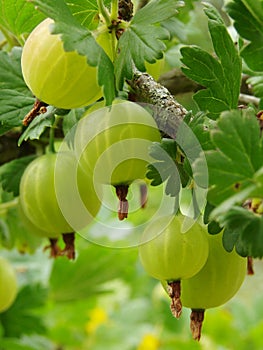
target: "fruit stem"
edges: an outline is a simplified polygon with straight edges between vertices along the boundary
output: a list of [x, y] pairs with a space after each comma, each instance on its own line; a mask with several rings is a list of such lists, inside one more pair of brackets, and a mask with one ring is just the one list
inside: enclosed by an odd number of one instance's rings
[[107, 26], [109, 27], [111, 24], [111, 19], [109, 15], [108, 11], [104, 4], [103, 0], [97, 0], [97, 4], [98, 4], [99, 11], [105, 20]]
[[61, 255], [61, 250], [57, 243], [58, 243], [58, 239], [56, 238], [49, 238], [50, 243], [47, 247], [46, 245], [43, 250], [45, 251], [49, 249], [50, 249], [50, 257], [52, 258], [56, 258]]
[[128, 191], [129, 186], [127, 185], [117, 185], [116, 187], [115, 185], [116, 193], [116, 194], [119, 200], [118, 217], [121, 221], [128, 217], [128, 202], [126, 198]]
[[111, 21], [114, 20], [116, 20], [117, 22], [118, 16], [118, 0], [112, 0], [111, 3]]
[[75, 258], [75, 243], [74, 245], [75, 237], [75, 233], [73, 232], [69, 233], [66, 233], [62, 234], [63, 240], [65, 244], [65, 248], [61, 251], [61, 255], [63, 255], [67, 256], [69, 260], [74, 260]]
[[146, 207], [147, 199], [147, 186], [144, 182], [144, 184], [140, 184], [140, 202], [141, 208], [145, 208]]
[[193, 339], [199, 341], [201, 337], [201, 331], [204, 318], [205, 309], [192, 309], [192, 311], [190, 317], [190, 327]]
[[36, 117], [41, 114], [42, 114], [46, 113], [47, 109], [46, 108], [48, 105], [45, 103], [37, 99], [36, 98], [34, 105], [27, 115], [24, 117], [23, 122], [22, 122], [24, 126], [28, 126], [33, 120]]
[[254, 275], [253, 262], [253, 258], [248, 256], [247, 259], [247, 274], [250, 275]]
[[171, 281], [173, 282], [168, 282], [169, 288], [170, 286], [169, 295], [171, 299], [170, 309], [174, 317], [178, 318], [181, 316], [182, 310], [182, 305], [180, 297], [181, 295], [181, 285], [180, 281]]

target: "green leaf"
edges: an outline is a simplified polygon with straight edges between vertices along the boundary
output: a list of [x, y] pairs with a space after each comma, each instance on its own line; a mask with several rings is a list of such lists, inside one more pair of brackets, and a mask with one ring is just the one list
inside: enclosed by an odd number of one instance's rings
[[76, 50], [80, 55], [86, 56], [88, 64], [92, 66], [98, 66], [98, 81], [99, 85], [104, 86], [104, 93], [107, 104], [111, 104], [116, 94], [115, 89], [114, 71], [112, 62], [106, 53], [96, 41], [89, 30], [80, 25], [70, 12], [69, 8], [63, 0], [31, 0], [37, 7], [42, 12], [55, 21], [53, 28], [52, 33], [56, 34], [60, 34], [66, 51], [72, 51]]
[[4, 329], [4, 333], [6, 337], [19, 337], [23, 334], [42, 334], [45, 332], [45, 328], [43, 324], [42, 317], [35, 314], [35, 310], [43, 306], [46, 300], [47, 294], [47, 290], [38, 284], [36, 285], [27, 285], [22, 288], [19, 292], [15, 301], [11, 307], [6, 311], [0, 314], [0, 321], [2, 324]]
[[235, 0], [227, 4], [227, 9], [228, 13], [234, 20], [234, 25], [238, 33], [244, 38], [249, 41], [241, 50], [241, 54], [244, 59], [249, 67], [253, 70], [258, 71], [263, 71], [263, 63], [262, 59], [263, 55], [263, 4], [262, 0]]
[[1, 90], [4, 89], [14, 89], [27, 95], [32, 96], [26, 85], [23, 79], [21, 68], [21, 57], [22, 49], [19, 47], [15, 47], [8, 53], [4, 51], [0, 51], [0, 86]]
[[[224, 247], [226, 251], [231, 252], [234, 248], [237, 243], [239, 238], [239, 234], [238, 231], [234, 231], [227, 229], [226, 228], [223, 232], [223, 236], [222, 241]], [[247, 255], [246, 253], [245, 256]]]
[[57, 302], [66, 302], [75, 300], [84, 299], [103, 293], [109, 292], [109, 290], [105, 288], [105, 283], [113, 279], [117, 279], [125, 274], [127, 267], [126, 263], [121, 265], [119, 261], [129, 261], [129, 264], [137, 259], [132, 250], [128, 253], [124, 250], [116, 250], [107, 248], [93, 244], [85, 244], [82, 238], [81, 245], [77, 248], [78, 256], [74, 262], [70, 261], [66, 258], [57, 259], [54, 263], [50, 279], [50, 298]]
[[234, 44], [221, 17], [215, 8], [207, 6], [205, 12], [208, 17], [208, 22], [209, 30], [213, 43], [214, 48], [217, 58], [214, 57], [199, 47], [184, 47], [181, 49], [182, 61], [186, 67], [181, 68], [189, 78], [206, 87], [207, 89], [198, 92], [193, 96], [201, 111], [209, 112], [209, 117], [216, 119], [222, 111], [236, 108], [238, 104], [238, 99], [240, 90], [241, 74], [241, 60], [237, 52]]
[[14, 242], [13, 242], [11, 233], [8, 226], [6, 222], [7, 221], [0, 218], [0, 241], [2, 246], [8, 249], [12, 249], [14, 246]]
[[[34, 28], [38, 24], [46, 17], [40, 12], [35, 10], [34, 6], [28, 1], [24, 0], [1, 0], [0, 5], [0, 25], [6, 30], [11, 33], [19, 39], [22, 35], [30, 33]], [[87, 28], [96, 27], [98, 22], [98, 18], [96, 18], [98, 14], [98, 5], [96, 0], [72, 0], [70, 1], [66, 1], [70, 11], [72, 14], [81, 25]], [[105, 5], [109, 6], [110, 0], [105, 1]]]
[[3, 189], [8, 192], [13, 192], [14, 196], [18, 196], [19, 194], [19, 186], [21, 177], [25, 169], [28, 165], [35, 157], [36, 156], [27, 156], [25, 157], [16, 159], [4, 164], [0, 168], [0, 181], [2, 184]]
[[18, 146], [20, 146], [21, 145], [23, 141], [27, 141], [28, 139], [32, 140], [35, 139], [39, 139], [40, 137], [47, 127], [51, 127], [53, 123], [55, 108], [49, 106], [47, 109], [47, 112], [39, 115], [35, 118], [33, 120], [26, 129], [20, 137], [18, 141]]
[[179, 194], [182, 182], [185, 186], [189, 179], [189, 178], [185, 172], [182, 164], [179, 164], [177, 160], [177, 145], [175, 141], [170, 139], [163, 139], [161, 143], [156, 142], [151, 145], [149, 154], [158, 161], [148, 165], [148, 170], [146, 175], [148, 179], [152, 180], [151, 183], [152, 186], [157, 186], [166, 181], [167, 181], [165, 191], [166, 195], [176, 196]]
[[16, 47], [9, 53], [0, 50], [0, 134], [2, 134], [14, 127], [22, 125], [22, 120], [32, 107], [34, 103], [34, 99], [31, 93], [27, 87], [23, 79], [21, 69], [21, 64], [20, 62], [22, 49]]
[[196, 115], [192, 116], [190, 120], [187, 124], [191, 129], [197, 138], [200, 143], [202, 150], [207, 150], [213, 148], [211, 142], [209, 129], [210, 131], [214, 126], [215, 122], [210, 119], [203, 113], [197, 113]]
[[[98, 16], [99, 10], [97, 0], [71, 0], [66, 2], [71, 12], [81, 25], [85, 26], [84, 27], [92, 29], [98, 22]], [[109, 7], [111, 3], [111, 0], [108, 0], [104, 1], [105, 6]]]
[[223, 215], [228, 212], [231, 208], [238, 204], [238, 205], [242, 205], [247, 200], [253, 198], [263, 198], [263, 167], [261, 167], [256, 173], [253, 178], [253, 184], [245, 188], [239, 192], [228, 198], [212, 211], [212, 209], [209, 213], [209, 216], [211, 212], [211, 216], [210, 219], [214, 219], [217, 220], [217, 218]]
[[215, 207], [208, 202], [207, 201], [205, 208], [204, 214], [203, 216], [203, 220], [204, 224], [207, 224], [207, 229], [209, 234], [216, 234], [220, 232], [221, 232], [222, 228], [220, 226], [215, 220], [211, 220], [210, 215], [212, 211], [214, 208]]
[[0, 0], [0, 23], [6, 30], [10, 32], [14, 35], [19, 38], [23, 34], [30, 33], [37, 24], [41, 22], [44, 18], [43, 14], [39, 13], [40, 12], [35, 11], [34, 6], [28, 2], [24, 0]]
[[260, 169], [263, 163], [263, 152], [258, 121], [253, 111], [249, 110], [240, 111], [236, 110], [222, 113], [217, 123], [217, 127], [211, 133], [211, 139], [214, 145], [215, 149], [210, 151], [205, 151], [209, 172], [209, 181], [210, 189], [208, 195], [208, 199], [212, 204], [217, 205], [232, 196], [241, 191], [252, 184], [255, 173]]
[[163, 40], [169, 38], [169, 32], [160, 25], [172, 17], [177, 13], [177, 8], [180, 3], [173, 0], [152, 0], [135, 14], [125, 32], [121, 36], [118, 44], [119, 54], [116, 60], [115, 67], [116, 79], [118, 88], [121, 90], [125, 79], [131, 79], [133, 74], [133, 64], [141, 71], [145, 71], [145, 61], [153, 63], [162, 57], [162, 53], [166, 47]]
[[14, 90], [9, 89], [0, 90], [0, 135], [11, 129], [11, 128], [21, 126], [24, 118], [28, 112], [32, 109], [35, 99], [32, 97], [25, 96], [25, 94]]
[[9, 233], [9, 242], [3, 242], [3, 245], [9, 247], [4, 243], [9, 243], [9, 246], [12, 246], [16, 248], [16, 250], [22, 254], [28, 253], [30, 254], [35, 253], [37, 248], [39, 248], [43, 240], [35, 234], [30, 231], [25, 226], [23, 220], [21, 220], [20, 209], [18, 205], [15, 207], [9, 208], [5, 216], [5, 221], [7, 225]]
[[32, 336], [23, 335], [20, 339], [14, 338], [5, 338], [1, 339], [1, 350], [50, 350], [54, 350], [55, 346], [51, 341], [39, 335], [30, 335]]
[[[223, 226], [235, 233], [236, 245], [236, 250], [240, 255], [244, 255], [244, 250], [246, 250], [246, 255], [251, 256], [255, 258], [263, 258], [263, 216], [257, 215], [250, 211], [244, 208], [235, 206], [223, 215], [218, 218], [218, 222]], [[227, 241], [234, 238], [228, 238], [228, 240], [226, 236], [224, 245], [225, 244], [226, 246], [230, 243]]]
[[71, 131], [71, 130], [74, 126], [80, 119], [83, 115], [85, 111], [85, 109], [84, 108], [80, 108], [78, 109], [74, 109], [64, 116], [63, 121], [63, 131], [64, 135]]

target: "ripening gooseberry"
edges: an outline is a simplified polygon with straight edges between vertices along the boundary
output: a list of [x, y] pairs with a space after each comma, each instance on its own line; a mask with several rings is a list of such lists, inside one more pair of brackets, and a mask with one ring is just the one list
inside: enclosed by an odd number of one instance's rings
[[[182, 307], [180, 300], [180, 281], [191, 277], [198, 273], [206, 262], [208, 255], [208, 242], [206, 229], [198, 223], [180, 213], [173, 217], [162, 217], [155, 221], [152, 221], [143, 233], [142, 238], [142, 243], [139, 248], [139, 256], [142, 264], [146, 271], [153, 277], [160, 280], [166, 280], [172, 289], [170, 295], [172, 300], [171, 309], [176, 317], [180, 316]], [[186, 232], [183, 232], [183, 223], [188, 221], [191, 224]]]
[[[40, 100], [48, 104], [65, 109], [78, 108], [93, 103], [102, 96], [102, 90], [97, 81], [97, 68], [89, 65], [85, 56], [80, 55], [75, 51], [64, 51], [63, 44], [59, 34], [51, 34], [50, 30], [53, 20], [47, 18], [38, 25], [31, 33], [27, 39], [23, 48], [21, 61], [23, 78], [34, 95]], [[108, 43], [104, 41], [105, 46]]]
[[15, 271], [13, 267], [10, 263], [9, 261], [2, 257], [0, 257], [0, 313], [3, 312], [9, 308], [13, 303], [17, 295], [18, 287], [17, 283], [17, 279]]

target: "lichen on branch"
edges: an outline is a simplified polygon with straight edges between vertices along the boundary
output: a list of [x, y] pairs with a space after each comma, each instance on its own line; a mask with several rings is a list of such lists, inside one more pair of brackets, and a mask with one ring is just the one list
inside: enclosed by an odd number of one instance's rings
[[181, 104], [177, 102], [173, 95], [163, 86], [155, 81], [148, 73], [143, 73], [139, 71], [135, 70], [134, 73], [133, 78], [127, 82], [132, 90], [131, 94], [131, 99], [135, 101], [149, 104], [153, 109], [153, 116], [156, 122], [158, 127], [163, 134], [167, 135], [171, 138], [176, 138], [176, 132], [187, 111]]

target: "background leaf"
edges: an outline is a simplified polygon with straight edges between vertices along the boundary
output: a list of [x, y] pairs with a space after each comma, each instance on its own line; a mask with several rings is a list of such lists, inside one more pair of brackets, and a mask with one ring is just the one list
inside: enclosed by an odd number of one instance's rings
[[35, 99], [33, 98], [32, 94], [26, 85], [23, 79], [21, 69], [21, 62], [20, 64], [22, 48], [14, 47], [10, 53], [4, 51], [0, 51], [0, 134], [2, 134], [14, 127], [22, 125], [22, 120], [32, 107]]
[[[18, 337], [24, 334], [32, 334], [37, 333], [42, 334], [46, 331], [41, 317], [34, 314], [34, 311], [44, 305], [47, 295], [47, 290], [38, 284], [36, 285], [26, 285], [20, 290], [14, 303], [9, 309], [0, 315], [0, 321], [3, 325], [4, 331], [5, 336], [10, 337]], [[24, 322], [20, 322], [21, 319]]]
[[4, 190], [8, 192], [13, 192], [14, 196], [18, 196], [19, 194], [19, 186], [21, 177], [25, 169], [28, 165], [36, 156], [32, 155], [33, 156], [28, 156], [16, 159], [13, 160], [7, 163], [6, 163], [0, 167], [0, 181], [2, 184], [3, 191]]
[[134, 262], [137, 257], [134, 250], [130, 249], [128, 256], [125, 250], [110, 249], [89, 243], [86, 243], [81, 237], [81, 246], [79, 245], [77, 258], [73, 263], [66, 258], [57, 259], [54, 263], [50, 279], [50, 298], [57, 302], [63, 302], [84, 299], [110, 291], [105, 286], [107, 282], [120, 276], [124, 277], [128, 272], [129, 263]]
[[214, 144], [215, 149], [210, 151], [205, 152], [209, 171], [209, 181], [210, 189], [208, 193], [208, 199], [212, 204], [217, 205], [229, 197], [244, 189], [252, 183], [254, 175], [261, 166], [263, 162], [263, 152], [260, 137], [260, 131], [257, 119], [253, 111], [250, 110], [236, 111], [223, 112], [217, 122], [217, 128], [211, 132], [211, 139]]
[[241, 54], [244, 59], [249, 67], [253, 70], [258, 71], [263, 71], [263, 63], [262, 59], [263, 55], [263, 5], [262, 1], [248, 0], [235, 0], [227, 4], [227, 10], [229, 14], [234, 20], [234, 25], [238, 33], [244, 38], [249, 41], [241, 50]]
[[200, 110], [207, 112], [212, 119], [216, 119], [222, 111], [236, 108], [238, 103], [238, 98], [240, 90], [241, 74], [241, 61], [232, 40], [222, 19], [216, 9], [212, 7], [207, 7], [205, 12], [209, 19], [208, 22], [210, 34], [212, 38], [213, 44], [217, 58], [215, 58], [207, 52], [198, 47], [184, 47], [181, 49], [182, 61], [186, 67], [181, 68], [189, 78], [206, 87], [208, 89], [199, 91], [194, 95], [194, 99], [198, 105]]
[[255, 258], [262, 258], [263, 254], [263, 217], [255, 214], [247, 209], [240, 207], [234, 206], [227, 212], [223, 215], [218, 217], [217, 219], [220, 224], [228, 229], [227, 235], [224, 239], [224, 245], [228, 246], [231, 241], [232, 237], [231, 237], [234, 233], [234, 240], [232, 241], [232, 245], [235, 241], [235, 246], [237, 251], [240, 255], [251, 256]]
[[23, 0], [0, 0], [0, 23], [3, 27], [14, 35], [18, 38], [23, 34], [30, 33], [36, 25], [42, 21], [46, 17], [38, 11], [35, 11], [34, 6], [27, 1]]

